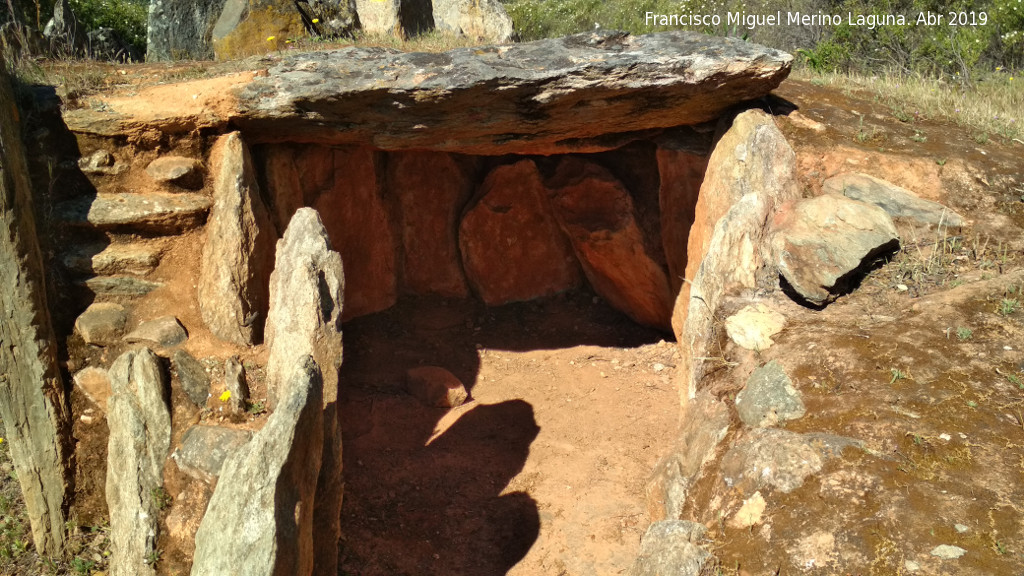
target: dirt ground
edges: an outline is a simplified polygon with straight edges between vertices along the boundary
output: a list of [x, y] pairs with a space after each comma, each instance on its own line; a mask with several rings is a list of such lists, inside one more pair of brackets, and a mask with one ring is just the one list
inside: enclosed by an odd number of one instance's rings
[[[658, 333], [640, 328], [587, 292], [537, 302], [490, 309], [464, 302], [410, 301], [384, 313], [352, 321], [345, 326], [344, 404], [346, 492], [343, 510], [343, 573], [365, 575], [620, 574], [632, 565], [645, 524], [644, 484], [653, 466], [667, 448], [677, 421], [679, 398], [671, 378], [677, 357], [675, 348]], [[451, 411], [425, 407], [404, 391], [405, 370], [420, 365], [439, 365], [459, 376], [471, 393], [471, 402]]]

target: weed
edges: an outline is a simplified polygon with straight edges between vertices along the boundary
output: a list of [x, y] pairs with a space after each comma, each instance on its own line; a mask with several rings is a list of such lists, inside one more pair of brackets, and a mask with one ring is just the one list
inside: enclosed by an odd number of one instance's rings
[[998, 309], [999, 314], [1003, 316], [1008, 316], [1015, 313], [1020, 308], [1020, 301], [1015, 298], [1003, 298], [1000, 302]]
[[1008, 381], [1012, 384], [1017, 386], [1021, 389], [1024, 389], [1024, 382], [1022, 382], [1021, 378], [1014, 374], [1010, 374], [1006, 376]]
[[989, 140], [989, 134], [986, 132], [980, 132], [973, 136], [974, 140], [979, 144], [987, 144]]
[[257, 416], [266, 412], [266, 408], [263, 402], [258, 401], [250, 404], [246, 411], [253, 416]]
[[151, 490], [151, 497], [154, 504], [158, 510], [165, 510], [173, 502], [173, 498], [169, 495], [163, 487], [158, 487]]
[[915, 134], [910, 138], [914, 141], [919, 143], [923, 143], [927, 141], [927, 137], [920, 133], [915, 131]]
[[947, 161], [945, 158], [940, 158], [942, 159], [937, 159], [935, 160], [936, 164], [940, 166], [944, 166], [945, 165]]
[[147, 554], [144, 560], [145, 564], [152, 566], [157, 564], [161, 559], [163, 551], [159, 548], [155, 548]]
[[96, 566], [96, 562], [78, 557], [71, 560], [71, 569], [77, 574], [85, 576], [89, 575]]
[[962, 341], [970, 340], [973, 335], [973, 331], [966, 327], [958, 327], [956, 331], [957, 338]]
[[890, 369], [891, 375], [890, 385], [900, 380], [906, 379], [910, 378], [908, 374], [897, 368]]

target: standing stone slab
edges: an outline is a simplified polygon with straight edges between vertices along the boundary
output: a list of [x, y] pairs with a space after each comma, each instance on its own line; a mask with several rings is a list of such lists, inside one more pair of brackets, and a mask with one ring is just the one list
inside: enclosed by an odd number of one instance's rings
[[43, 555], [56, 557], [62, 553], [65, 539], [65, 500], [67, 493], [70, 423], [65, 390], [57, 363], [57, 349], [46, 299], [46, 289], [32, 201], [33, 193], [19, 130], [18, 113], [4, 66], [0, 66], [0, 231], [0, 324], [0, 416], [4, 423], [14, 465], [24, 498], [36, 549]]
[[159, 504], [152, 494], [163, 486], [163, 471], [171, 440], [171, 414], [167, 403], [168, 389], [167, 377], [157, 356], [148, 348], [125, 352], [116, 360], [109, 371], [112, 394], [109, 400], [107, 421], [109, 430], [106, 496], [110, 519], [111, 556], [109, 574], [116, 576], [155, 575], [155, 565], [148, 560], [157, 549]]
[[815, 198], [801, 201], [786, 206], [773, 216], [771, 248], [778, 270], [798, 294], [812, 304], [823, 305], [833, 300], [848, 287], [852, 275], [875, 256], [897, 248], [900, 243], [898, 233], [889, 215], [881, 208], [834, 194], [826, 194]]
[[149, 4], [149, 13], [147, 35], [147, 61], [162, 61], [188, 59], [208, 60], [212, 58], [211, 32], [214, 24], [220, 15], [226, 0], [151, 0]]
[[470, 284], [482, 300], [490, 307], [517, 301], [526, 301], [563, 292], [579, 285], [583, 277], [571, 246], [546, 208], [546, 189], [534, 161], [528, 159], [495, 168], [483, 182], [477, 203], [465, 213], [459, 228], [459, 239], [465, 271]]
[[703, 391], [696, 399], [685, 406], [680, 418], [681, 426], [671, 452], [661, 459], [653, 471], [646, 485], [647, 513], [651, 521], [674, 520], [679, 518], [686, 503], [692, 486], [700, 479], [705, 469], [716, 456], [716, 449], [728, 433], [730, 422], [730, 414], [726, 404]]
[[500, 0], [432, 0], [435, 29], [475, 39], [480, 39], [495, 43], [509, 42], [514, 37], [514, 25]]
[[300, 208], [295, 214], [277, 248], [276, 267], [271, 277], [270, 304], [267, 327], [267, 345], [270, 351], [267, 366], [268, 400], [273, 406], [286, 396], [286, 377], [305, 357], [312, 357], [322, 374], [322, 451], [316, 488], [316, 506], [313, 516], [316, 556], [315, 573], [319, 575], [337, 575], [337, 548], [340, 535], [340, 512], [343, 493], [341, 432], [338, 405], [338, 373], [342, 360], [341, 322], [345, 290], [345, 276], [340, 255], [330, 249], [331, 242], [317, 212], [309, 208]]
[[446, 297], [464, 298], [470, 294], [462, 267], [457, 236], [458, 222], [465, 204], [472, 194], [474, 185], [472, 171], [463, 162], [449, 154], [437, 152], [401, 152], [388, 155], [388, 189], [396, 195], [401, 214], [402, 245], [401, 274], [404, 289], [414, 294], [434, 294]]
[[293, 364], [287, 381], [282, 383], [282, 394], [276, 409], [265, 425], [249, 443], [227, 458], [223, 465], [217, 485], [195, 538], [196, 547], [191, 576], [221, 576], [227, 574], [238, 576], [308, 576], [314, 572], [314, 512], [320, 505], [315, 496], [323, 442], [322, 380], [315, 362], [308, 356]]
[[211, 153], [211, 164], [214, 168], [214, 202], [207, 227], [207, 239], [204, 245], [198, 291], [200, 309], [204, 321], [217, 338], [240, 345], [251, 345], [260, 341], [268, 306], [268, 282], [272, 269], [276, 232], [260, 194], [252, 161], [248, 148], [237, 132], [219, 138]]
[[373, 34], [402, 36], [404, 32], [401, 25], [401, 16], [402, 0], [355, 0], [356, 8], [361, 26], [364, 31]]
[[392, 227], [394, 222], [389, 205], [384, 198], [382, 155], [366, 148], [346, 148], [332, 151], [333, 161], [326, 185], [313, 205], [320, 214], [325, 228], [335, 250], [342, 256], [349, 281], [346, 286], [344, 320], [390, 308], [397, 301], [397, 256], [396, 251], [398, 232]]
[[694, 220], [694, 212], [708, 162], [708, 155], [668, 146], [659, 146], [656, 154], [660, 179], [659, 197], [662, 239], [669, 275], [670, 286], [673, 295], [678, 294], [683, 284], [687, 262], [687, 243]]
[[266, 198], [271, 204], [272, 218], [278, 230], [282, 231], [286, 228], [296, 210], [305, 206], [312, 206], [321, 192], [330, 188], [333, 184], [335, 173], [334, 165], [335, 157], [334, 150], [325, 146], [282, 144], [269, 144], [258, 148], [256, 165], [263, 167], [267, 191]]
[[312, 356], [322, 369], [325, 382], [325, 401], [336, 402], [337, 373], [342, 357], [341, 318], [345, 291], [345, 276], [340, 255], [331, 249], [330, 240], [317, 212], [309, 208], [303, 208], [298, 210], [277, 246], [276, 265], [270, 279], [270, 306], [267, 325], [266, 338], [269, 355], [267, 366], [268, 395], [272, 405], [295, 362], [306, 356]]
[[292, 0], [227, 0], [212, 30], [212, 42], [216, 59], [221, 60], [235, 59], [280, 49], [286, 46], [285, 41], [290, 38], [297, 38], [306, 35], [299, 11]]
[[552, 178], [547, 183], [553, 215], [571, 243], [583, 270], [595, 291], [613, 306], [641, 324], [666, 330], [671, 326], [672, 299], [667, 275], [652, 253], [655, 247], [650, 246], [637, 222], [633, 201], [628, 191], [613, 175], [599, 165], [572, 157], [561, 159]]
[[738, 115], [720, 139], [711, 155], [699, 196], [688, 241], [686, 279], [676, 299], [671, 325], [681, 348], [681, 374], [686, 382], [687, 398], [692, 399], [705, 370], [705, 358], [713, 355], [709, 351], [715, 316], [721, 299], [727, 292], [774, 287], [776, 276], [765, 263], [772, 261], [765, 244], [769, 218], [785, 201], [799, 197], [800, 192], [795, 173], [795, 154], [770, 116], [759, 110], [749, 110]]

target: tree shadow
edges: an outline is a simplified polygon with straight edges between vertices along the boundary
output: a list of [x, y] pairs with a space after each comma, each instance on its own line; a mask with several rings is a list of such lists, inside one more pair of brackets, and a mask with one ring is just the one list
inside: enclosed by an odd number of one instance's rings
[[451, 411], [425, 406], [405, 391], [406, 370], [421, 365], [441, 366], [455, 374], [472, 394], [481, 368], [480, 351], [557, 349], [581, 345], [631, 347], [659, 341], [665, 334], [639, 326], [584, 290], [543, 300], [490, 308], [476, 301], [408, 298], [386, 312], [351, 320], [345, 326], [345, 359], [341, 369], [340, 401], [344, 443], [345, 496], [342, 513], [341, 573], [365, 576], [435, 575], [503, 575], [524, 558], [540, 536], [538, 503], [524, 491], [509, 490], [509, 483], [523, 471], [533, 442], [540, 432], [532, 405], [518, 398], [494, 404], [470, 403]]
[[[373, 404], [371, 412], [372, 428], [358, 437], [351, 429], [345, 431], [346, 502], [342, 520], [346, 541], [341, 558], [343, 570], [362, 575], [504, 574], [524, 557], [537, 539], [540, 527], [538, 508], [533, 498], [522, 492], [502, 493], [513, 477], [521, 471], [538, 430], [531, 405], [521, 400], [472, 407], [436, 438], [430, 438], [440, 412], [420, 406], [411, 396]], [[358, 416], [346, 409], [346, 422]]]

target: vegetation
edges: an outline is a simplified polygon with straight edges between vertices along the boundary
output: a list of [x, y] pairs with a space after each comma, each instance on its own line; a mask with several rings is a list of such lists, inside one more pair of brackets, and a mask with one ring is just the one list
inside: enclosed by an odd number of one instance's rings
[[[86, 32], [102, 27], [111, 28], [125, 41], [141, 54], [145, 53], [149, 0], [68, 0], [68, 5]], [[11, 20], [25, 35], [30, 30], [38, 34], [42, 33], [53, 14], [54, 2], [50, 0], [5, 0], [6, 8], [0, 5], [0, 23]]]
[[[597, 26], [641, 33], [677, 28], [747, 39], [800, 54], [802, 64], [818, 72], [872, 72], [883, 70], [965, 80], [974, 79], [978, 70], [1016, 70], [1024, 66], [1024, 5], [1016, 0], [801, 0], [622, 0], [611, 2], [600, 0], [504, 0], [520, 36], [525, 40], [590, 30]], [[783, 24], [763, 25], [742, 18], [746, 15], [767, 15], [782, 12]], [[836, 17], [824, 22], [820, 17], [806, 25], [788, 24], [789, 14]], [[672, 26], [661, 26], [647, 13], [683, 16]], [[873, 17], [881, 23], [859, 22], [856, 16]], [[693, 15], [719, 16], [715, 19], [689, 17]], [[739, 19], [728, 19], [729, 13], [741, 15]], [[903, 15], [903, 20], [883, 17]]]

